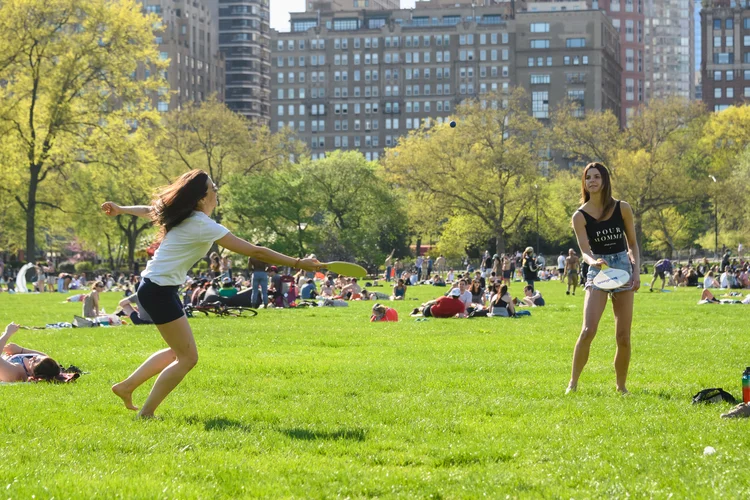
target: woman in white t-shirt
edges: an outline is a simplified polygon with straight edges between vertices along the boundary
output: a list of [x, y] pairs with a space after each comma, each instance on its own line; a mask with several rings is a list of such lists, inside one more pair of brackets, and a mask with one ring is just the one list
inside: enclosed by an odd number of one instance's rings
[[319, 270], [319, 263], [313, 259], [296, 259], [250, 243], [233, 235], [224, 227], [209, 218], [217, 204], [217, 187], [203, 170], [191, 170], [159, 193], [152, 206], [120, 206], [112, 202], [102, 204], [103, 211], [110, 216], [125, 214], [150, 218], [161, 228], [159, 247], [141, 275], [143, 280], [138, 290], [138, 299], [153, 320], [169, 348], [158, 351], [151, 356], [126, 379], [112, 387], [113, 392], [122, 399], [128, 409], [139, 410], [132, 402], [132, 392], [153, 376], [159, 376], [139, 413], [140, 417], [151, 418], [157, 407], [182, 380], [198, 361], [198, 354], [191, 328], [184, 313], [178, 293], [180, 286], [186, 281], [188, 270], [209, 251], [214, 242], [233, 252], [271, 263], [314, 271]]

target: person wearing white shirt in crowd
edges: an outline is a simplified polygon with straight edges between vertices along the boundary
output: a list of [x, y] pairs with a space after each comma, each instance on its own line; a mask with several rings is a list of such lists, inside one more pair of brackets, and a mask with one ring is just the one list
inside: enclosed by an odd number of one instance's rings
[[132, 402], [132, 392], [153, 376], [159, 375], [138, 417], [151, 418], [159, 405], [198, 362], [198, 352], [192, 331], [184, 312], [178, 291], [187, 279], [187, 273], [198, 260], [204, 257], [215, 243], [235, 253], [256, 258], [264, 262], [313, 271], [319, 270], [320, 263], [313, 259], [296, 259], [250, 243], [235, 236], [228, 229], [209, 218], [217, 204], [217, 188], [207, 173], [201, 170], [191, 170], [161, 191], [151, 206], [121, 206], [109, 201], [102, 204], [102, 210], [111, 217], [123, 214], [151, 218], [160, 228], [160, 246], [141, 274], [143, 279], [137, 293], [140, 302], [151, 317], [169, 347], [153, 354], [125, 380], [113, 386], [112, 390], [130, 410], [139, 410]]
[[[471, 293], [468, 288], [467, 282], [464, 278], [458, 281], [458, 287], [461, 293], [459, 299], [464, 305], [465, 311], [472, 306], [473, 298]], [[462, 317], [466, 317], [468, 313], [464, 312]]]
[[565, 252], [561, 252], [557, 259], [557, 265], [559, 276], [560, 281], [564, 283], [565, 281], [565, 275], [566, 259]]
[[703, 287], [704, 289], [713, 288], [719, 288], [719, 283], [714, 276], [714, 273], [710, 270], [704, 279], [703, 283]]

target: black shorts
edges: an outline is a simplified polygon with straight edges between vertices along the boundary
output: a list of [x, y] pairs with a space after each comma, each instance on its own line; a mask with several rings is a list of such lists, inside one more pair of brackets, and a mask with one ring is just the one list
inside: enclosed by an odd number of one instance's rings
[[143, 320], [138, 316], [138, 312], [135, 311], [130, 314], [130, 318], [133, 325], [150, 325], [155, 323], [151, 323], [153, 322]]
[[179, 286], [161, 286], [151, 282], [148, 278], [144, 278], [142, 283], [137, 292], [139, 301], [153, 321], [157, 325], [168, 323], [182, 317], [184, 314], [183, 306], [180, 300], [178, 290]]
[[666, 279], [665, 275], [665, 271], [655, 269], [653, 275], [654, 278], [658, 278], [664, 280]]
[[507, 279], [511, 278], [511, 275], [512, 271], [510, 270], [506, 270], [502, 271], [502, 276]]
[[432, 317], [431, 310], [432, 305], [427, 305], [423, 310], [423, 316], [426, 317]]

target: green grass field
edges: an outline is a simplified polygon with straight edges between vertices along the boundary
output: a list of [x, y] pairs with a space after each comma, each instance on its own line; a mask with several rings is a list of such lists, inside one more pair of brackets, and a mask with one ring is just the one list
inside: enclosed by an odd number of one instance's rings
[[[728, 405], [692, 406], [690, 397], [704, 387], [722, 387], [739, 398], [741, 373], [750, 362], [748, 306], [696, 306], [700, 293], [694, 289], [663, 293], [637, 293], [628, 398], [614, 391], [614, 333], [611, 308], [607, 310], [577, 393], [565, 397], [573, 347], [580, 329], [583, 296], [566, 296], [559, 281], [538, 284], [549, 305], [532, 311], [532, 317], [413, 321], [407, 314], [420, 301], [394, 303], [402, 318], [398, 324], [369, 324], [369, 303], [355, 303], [347, 308], [261, 311], [256, 318], [199, 318], [192, 320], [201, 358], [198, 365], [159, 409], [160, 420], [138, 421], [108, 389], [164, 344], [153, 326], [19, 332], [12, 341], [50, 354], [62, 363], [76, 365], [91, 373], [70, 385], [22, 384], [0, 386], [0, 488], [3, 498], [146, 498], [335, 497], [492, 498], [683, 497], [749, 497], [750, 422], [720, 420]], [[81, 304], [63, 304], [60, 294], [15, 296], [0, 294], [0, 325], [13, 320], [30, 325], [72, 320]], [[431, 299], [437, 290], [426, 286], [409, 289], [409, 298]], [[103, 304], [112, 312], [120, 295], [103, 294]], [[144, 402], [150, 383], [135, 393], [135, 404]], [[702, 454], [709, 444], [718, 451], [710, 457]], [[510, 292], [521, 296], [521, 284], [515, 283]]]

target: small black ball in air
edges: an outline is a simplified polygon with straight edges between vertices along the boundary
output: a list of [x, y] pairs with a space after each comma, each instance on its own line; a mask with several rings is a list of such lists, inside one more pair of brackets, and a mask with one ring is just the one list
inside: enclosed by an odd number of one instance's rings
[[455, 128], [457, 124], [456, 123], [455, 121], [451, 121], [450, 123], [450, 127], [453, 128]]

